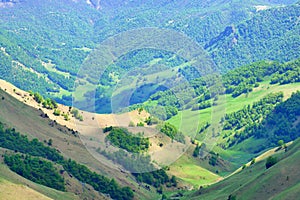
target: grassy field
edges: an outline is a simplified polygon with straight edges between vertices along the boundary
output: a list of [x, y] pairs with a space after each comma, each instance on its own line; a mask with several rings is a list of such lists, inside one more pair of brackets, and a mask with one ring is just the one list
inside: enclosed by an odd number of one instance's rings
[[170, 166], [170, 170], [169, 172], [182, 180], [194, 186], [194, 188], [197, 188], [204, 185], [210, 184], [222, 178], [219, 175], [215, 174], [204, 168], [196, 164], [195, 160], [186, 155], [183, 155], [182, 157], [175, 162]]
[[[168, 120], [172, 124], [181, 129], [185, 135], [191, 135], [191, 132], [186, 132], [184, 127], [182, 127], [182, 124], [186, 125], [187, 124], [195, 124], [195, 122], [199, 122], [199, 128], [207, 122], [211, 122], [212, 117], [215, 118], [220, 118], [220, 116], [212, 116], [213, 110], [225, 110], [228, 114], [239, 110], [243, 108], [244, 106], [253, 104], [253, 103], [258, 101], [270, 93], [281, 92], [281, 90], [284, 94], [284, 98], [286, 99], [291, 96], [292, 93], [300, 89], [300, 83], [296, 83], [284, 85], [270, 85], [267, 81], [260, 83], [259, 87], [254, 89], [251, 93], [247, 94], [243, 94], [236, 98], [231, 97], [231, 95], [226, 95], [225, 100], [222, 104], [217, 105], [212, 108], [209, 108], [198, 111], [185, 110], [181, 111], [175, 116]], [[219, 115], [217, 112], [215, 115]], [[184, 118], [184, 124], [182, 119]]]
[[275, 156], [281, 160], [276, 164], [267, 170], [265, 167], [265, 160], [259, 161], [236, 174], [225, 179], [224, 180], [209, 187], [201, 189], [194, 194], [185, 199], [227, 199], [230, 193], [238, 199], [270, 199], [268, 198], [277, 199], [297, 199], [299, 196], [299, 187], [300, 173], [299, 169], [300, 159], [300, 141], [299, 139], [290, 145], [287, 152], [282, 151], [277, 153]]
[[[194, 127], [199, 127], [203, 126], [207, 122], [211, 122], [212, 119], [217, 119], [221, 116], [215, 116], [212, 118], [211, 111], [225, 108], [227, 113], [235, 112], [241, 109], [245, 106], [253, 103], [260, 100], [268, 94], [274, 92], [284, 92], [284, 98], [287, 99], [292, 93], [300, 89], [300, 83], [297, 83], [285, 85], [270, 85], [268, 82], [270, 81], [265, 81], [257, 88], [252, 92], [247, 95], [244, 94], [236, 98], [231, 97], [231, 95], [226, 95], [226, 100], [223, 105], [218, 105], [213, 108], [209, 108], [198, 111], [194, 111], [188, 110], [181, 111], [175, 116], [168, 120], [171, 123], [181, 130], [184, 134], [193, 138], [195, 137], [195, 131], [198, 130]], [[246, 150], [248, 151], [251, 150], [252, 152], [264, 142], [264, 140], [254, 140], [250, 138], [241, 144], [236, 146], [233, 150], [224, 150], [217, 146], [213, 146], [212, 149], [214, 152], [219, 153], [222, 158], [232, 163], [231, 171], [233, 171], [256, 156], [258, 154], [251, 154], [242, 152]], [[173, 164], [176, 168], [178, 176], [183, 178], [182, 180], [195, 185], [199, 185], [213, 180], [213, 177], [207, 176], [206, 181], [200, 178], [190, 179], [190, 175], [194, 174], [195, 177], [199, 175], [201, 176], [201, 169], [198, 173], [199, 162], [197, 165], [194, 161], [190, 161], [185, 158], [186, 157], [182, 157]], [[224, 172], [220, 171], [220, 175], [226, 176], [230, 172]], [[186, 162], [189, 164], [183, 165], [180, 169], [181, 164]], [[201, 166], [207, 168], [206, 164]], [[204, 134], [201, 139], [205, 138]], [[219, 115], [218, 113], [214, 115]]]
[[0, 180], [0, 199], [5, 200], [17, 200], [21, 199], [26, 200], [49, 200], [51, 199], [47, 197], [25, 186], [21, 185], [14, 184], [5, 180]]

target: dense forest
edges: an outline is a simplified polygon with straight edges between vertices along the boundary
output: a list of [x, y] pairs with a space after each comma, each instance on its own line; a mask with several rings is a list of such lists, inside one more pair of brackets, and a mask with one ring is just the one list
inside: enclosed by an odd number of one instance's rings
[[269, 142], [273, 145], [277, 145], [278, 141], [282, 140], [286, 143], [290, 141], [294, 140], [300, 136], [300, 125], [299, 121], [300, 111], [300, 93], [299, 91], [291, 95], [289, 99], [283, 102], [276, 106], [273, 112], [269, 113], [263, 122], [257, 126], [253, 126], [245, 129], [245, 133], [252, 135], [257, 138], [267, 138]]
[[58, 190], [65, 191], [65, 185], [64, 178], [60, 175], [58, 171], [51, 162], [41, 159], [42, 158], [33, 157], [26, 155], [26, 156], [18, 154], [14, 154], [16, 155], [6, 155], [4, 156], [4, 160], [5, 164], [7, 164], [11, 170], [24, 177], [34, 182], [53, 188]]
[[300, 41], [299, 30], [298, 15], [300, 7], [298, 4], [293, 6], [290, 6], [264, 10], [259, 12], [254, 17], [239, 24], [229, 26], [216, 38], [210, 41], [205, 47], [211, 54], [214, 61], [221, 67], [232, 69], [240, 65], [248, 64], [252, 62], [263, 60], [286, 61], [298, 58], [299, 46]]
[[142, 133], [140, 133], [136, 136], [135, 136], [126, 129], [124, 128], [112, 128], [110, 131], [109, 135], [106, 136], [106, 141], [108, 141], [113, 145], [120, 148], [127, 150], [128, 152], [137, 153], [144, 152], [148, 150], [150, 144], [149, 142], [149, 138], [145, 138], [141, 136], [143, 135], [138, 135]]

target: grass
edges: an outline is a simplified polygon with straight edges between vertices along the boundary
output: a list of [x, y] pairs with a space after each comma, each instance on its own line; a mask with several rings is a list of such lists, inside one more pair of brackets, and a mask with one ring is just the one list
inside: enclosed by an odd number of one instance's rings
[[[82, 143], [79, 137], [75, 137], [67, 128], [58, 124], [53, 127], [49, 125], [50, 119], [40, 117], [41, 111], [26, 105], [12, 97], [2, 90], [0, 90], [0, 97], [4, 97], [4, 100], [0, 100], [0, 121], [10, 127], [14, 127], [19, 132], [28, 136], [29, 139], [37, 138], [41, 141], [47, 141], [51, 138], [53, 142], [52, 146], [60, 151], [66, 158], [70, 158], [81, 164], [84, 164], [92, 170], [98, 173], [114, 179], [123, 186], [129, 186], [136, 190], [135, 197], [139, 199], [146, 199], [150, 196], [153, 196], [151, 191], [148, 191], [142, 187], [139, 189], [137, 184], [135, 185], [132, 184], [132, 176], [128, 174], [123, 174], [120, 170], [112, 168], [100, 162], [91, 155]], [[6, 179], [10, 180], [9, 175]], [[4, 170], [0, 169], [0, 173]]]
[[50, 62], [46, 63], [44, 62], [42, 63], [43, 65], [48, 71], [57, 73], [58, 74], [62, 75], [67, 78], [70, 77], [70, 74], [65, 72], [63, 72], [55, 68], [55, 64], [53, 64]]
[[196, 162], [194, 162], [196, 161], [185, 154], [184, 155], [170, 166], [170, 172], [171, 174], [176, 176], [180, 179], [192, 185], [197, 188], [204, 185], [210, 184], [217, 181], [221, 177], [218, 175], [213, 173], [206, 169], [199, 166]]
[[[178, 128], [186, 135], [194, 138], [197, 131], [201, 127], [207, 122], [211, 122], [213, 109], [216, 110], [226, 107], [226, 113], [229, 113], [237, 111], [241, 109], [245, 106], [253, 103], [260, 100], [268, 94], [274, 92], [284, 92], [285, 99], [289, 97], [292, 93], [300, 89], [300, 83], [297, 83], [285, 85], [270, 85], [268, 80], [260, 84], [261, 85], [248, 95], [244, 94], [236, 98], [231, 97], [231, 95], [226, 95], [226, 99], [223, 103], [218, 105], [213, 108], [209, 108], [198, 111], [185, 110], [181, 111], [175, 116], [168, 120], [172, 124]], [[258, 155], [258, 154], [245, 153], [244, 151], [254, 152], [265, 140], [256, 140], [251, 138], [236, 146], [232, 149], [225, 150], [215, 145], [212, 150], [220, 155], [222, 159], [231, 162], [232, 166], [230, 166], [231, 170], [232, 171], [238, 168], [242, 165]], [[195, 176], [196, 176], [198, 169], [197, 168], [199, 163], [189, 161], [184, 158], [179, 158], [178, 163], [182, 164], [182, 162], [187, 162], [190, 164], [184, 165], [183, 163], [183, 169], [179, 168], [177, 163], [174, 164], [180, 172], [178, 177], [182, 177], [182, 180], [192, 184], [199, 185], [203, 184], [203, 180], [200, 179], [195, 181], [193, 179], [190, 179], [190, 175], [196, 173]], [[205, 139], [205, 134], [200, 134], [202, 135], [197, 135], [196, 139], [202, 141]], [[222, 112], [220, 113], [214, 113], [213, 119], [220, 119]], [[220, 170], [220, 175], [228, 175], [230, 172]], [[216, 143], [221, 141], [219, 137], [219, 139]], [[208, 168], [204, 164], [203, 167]]]
[[280, 161], [269, 169], [265, 169], [265, 160], [259, 160], [253, 165], [247, 167], [243, 170], [209, 187], [204, 188], [189, 196], [185, 199], [227, 199], [230, 194], [233, 194], [238, 199], [277, 199], [297, 199], [299, 196], [299, 187], [300, 173], [299, 169], [300, 159], [300, 139], [299, 139], [289, 146], [289, 150], [286, 152], [283, 150], [279, 152], [273, 152], [277, 158], [280, 158]]
[[221, 115], [223, 110], [226, 113], [230, 113], [235, 112], [243, 108], [244, 106], [253, 104], [253, 103], [258, 101], [270, 93], [281, 92], [281, 90], [284, 94], [284, 98], [286, 99], [291, 96], [292, 93], [300, 89], [300, 83], [295, 83], [284, 85], [271, 85], [266, 81], [262, 82], [258, 88], [254, 89], [254, 91], [248, 94], [244, 94], [238, 97], [234, 98], [230, 95], [225, 95], [225, 100], [221, 103], [217, 105], [212, 108], [208, 108], [198, 111], [185, 110], [181, 111], [175, 116], [167, 121], [172, 124], [178, 128], [180, 128], [182, 132], [186, 135], [191, 136], [191, 132], [185, 127], [181, 127], [182, 124], [186, 125], [186, 124], [195, 126], [199, 121], [199, 126], [203, 125], [207, 122], [211, 122], [212, 118], [217, 119], [221, 118], [220, 113], [215, 113], [213, 117], [211, 113], [215, 110], [221, 110]]
[[[49, 198], [60, 200], [66, 200], [79, 199], [73, 194], [59, 191], [40, 185], [30, 181], [18, 175], [10, 170], [9, 169], [6, 165], [0, 164], [0, 199], [9, 199], [13, 198], [17, 199], [16, 197], [31, 199], [51, 199]], [[1, 188], [6, 190], [2, 192], [1, 193]], [[29, 186], [25, 188], [24, 185], [25, 185]], [[22, 194], [24, 196], [19, 196]]]

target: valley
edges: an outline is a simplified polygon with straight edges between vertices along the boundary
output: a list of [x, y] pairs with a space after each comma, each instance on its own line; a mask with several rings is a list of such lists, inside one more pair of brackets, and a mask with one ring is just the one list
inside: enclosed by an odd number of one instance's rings
[[146, 1], [50, 0], [0, 0], [0, 199], [115, 199], [120, 200], [145, 199], [281, 199], [297, 199], [299, 195], [300, 96], [300, 49], [299, 20], [300, 2], [296, 0], [236, 0], [182, 1], [178, 0]]

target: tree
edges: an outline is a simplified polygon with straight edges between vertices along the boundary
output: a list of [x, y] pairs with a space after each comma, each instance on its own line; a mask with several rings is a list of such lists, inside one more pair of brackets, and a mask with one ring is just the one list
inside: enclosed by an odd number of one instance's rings
[[175, 188], [177, 185], [177, 180], [175, 176], [173, 175], [170, 180], [170, 181], [173, 185]]
[[138, 127], [143, 127], [144, 125], [144, 123], [142, 122], [140, 122], [138, 123], [137, 124]]
[[130, 121], [128, 126], [131, 127], [135, 127], [135, 125], [133, 121]]
[[36, 92], [35, 94], [34, 92], [34, 100], [38, 103], [42, 103], [43, 102], [43, 98], [40, 94]]
[[61, 112], [59, 109], [55, 109], [53, 113], [55, 116], [59, 116]]
[[51, 137], [48, 141], [48, 145], [51, 146], [52, 146], [53, 141], [52, 141]]
[[278, 161], [276, 157], [273, 157], [271, 156], [267, 158], [266, 165], [265, 163], [266, 169], [267, 169], [271, 167], [277, 163]]
[[201, 146], [197, 145], [194, 150], [193, 153], [193, 157], [198, 157], [199, 155], [200, 147]]
[[236, 200], [236, 196], [235, 196], [231, 194], [228, 196], [228, 200]]
[[278, 142], [278, 146], [281, 147], [285, 144], [283, 140], [279, 140]]

